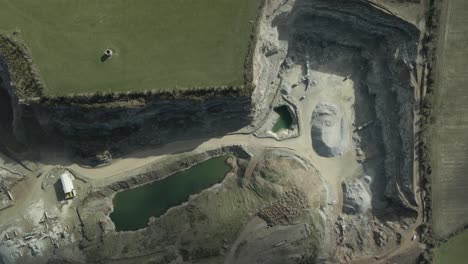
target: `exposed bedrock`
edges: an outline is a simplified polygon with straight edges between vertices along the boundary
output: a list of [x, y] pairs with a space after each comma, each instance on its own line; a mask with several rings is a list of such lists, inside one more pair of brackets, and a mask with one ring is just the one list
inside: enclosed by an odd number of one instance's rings
[[312, 116], [312, 128], [311, 130], [313, 147], [316, 153], [320, 155], [320, 156], [329, 157], [341, 156], [348, 148], [350, 142], [349, 125], [342, 113], [336, 106], [330, 103], [322, 103], [317, 105]]
[[238, 97], [220, 96], [201, 100], [149, 100], [141, 105], [134, 107], [92, 107], [57, 105], [43, 105], [37, 104], [24, 107], [31, 111], [45, 134], [56, 141], [71, 145], [85, 156], [92, 156], [108, 149], [113, 154], [121, 154], [132, 149], [150, 144], [155, 145], [185, 138], [195, 139], [222, 135], [239, 129], [249, 124], [250, 97]]
[[202, 91], [197, 94], [167, 99], [154, 96], [115, 96], [116, 100], [107, 98], [89, 97], [66, 98], [45, 103], [34, 101], [25, 103], [20, 101], [17, 95], [17, 88], [10, 78], [7, 64], [0, 57], [0, 86], [2, 107], [6, 107], [9, 113], [2, 122], [2, 128], [8, 132], [15, 139], [27, 145], [33, 146], [46, 143], [49, 147], [54, 145], [59, 147], [66, 146], [77, 152], [88, 160], [87, 165], [99, 165], [99, 159], [93, 158], [107, 151], [112, 155], [120, 155], [142, 146], [162, 144], [179, 139], [187, 139], [206, 138], [223, 135], [230, 132], [234, 132], [250, 124], [251, 100], [250, 96], [229, 91], [207, 92]]
[[[395, 16], [386, 13], [362, 1], [322, 0], [299, 0], [294, 3], [292, 10], [286, 15], [277, 16], [275, 22], [278, 27], [280, 38], [289, 38], [289, 44], [288, 57], [295, 59], [307, 53], [311, 55], [310, 64], [312, 69], [344, 76], [350, 73], [342, 72], [338, 69], [323, 67], [333, 57], [335, 53], [323, 54], [316, 52], [317, 48], [335, 46], [341, 51], [346, 50], [355, 52], [366, 64], [359, 66], [366, 70], [364, 75], [356, 85], [364, 86], [373, 99], [376, 119], [376, 126], [380, 127], [383, 150], [385, 156], [384, 167], [387, 182], [386, 186], [385, 195], [394, 201], [411, 208], [415, 203], [412, 180], [413, 142], [413, 108], [415, 103], [411, 75], [415, 75], [415, 61], [417, 57], [417, 48], [419, 32], [415, 26]], [[324, 137], [317, 143], [324, 142]], [[360, 100], [356, 98], [356, 105]], [[356, 112], [356, 117], [361, 113]], [[360, 109], [357, 105], [356, 111]]]

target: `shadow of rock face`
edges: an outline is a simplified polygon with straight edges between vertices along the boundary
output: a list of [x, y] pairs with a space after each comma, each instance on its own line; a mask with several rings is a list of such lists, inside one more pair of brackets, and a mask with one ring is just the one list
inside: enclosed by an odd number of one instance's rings
[[65, 103], [49, 105], [36, 104], [29, 106], [22, 106], [29, 110], [44, 132], [47, 141], [54, 145], [65, 145], [80, 156], [84, 160], [91, 160], [101, 153], [108, 151], [112, 156], [117, 157], [141, 148], [169, 143], [178, 140], [191, 139], [200, 139], [219, 136], [236, 131], [250, 124], [250, 98], [246, 96], [213, 96], [205, 100], [148, 98], [138, 105], [122, 102], [113, 102], [93, 105], [87, 104], [69, 104]]
[[326, 157], [332, 157], [341, 156], [348, 148], [350, 144], [349, 124], [347, 124], [346, 120], [339, 109], [334, 104], [328, 103], [322, 103], [317, 105], [313, 112], [312, 119], [312, 128], [311, 132], [312, 136], [312, 144], [315, 151], [318, 155]]

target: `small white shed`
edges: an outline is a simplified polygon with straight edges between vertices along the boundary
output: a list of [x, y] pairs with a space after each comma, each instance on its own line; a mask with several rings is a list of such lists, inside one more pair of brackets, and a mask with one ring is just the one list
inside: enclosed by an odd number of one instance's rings
[[65, 171], [60, 177], [63, 189], [65, 195], [65, 199], [70, 199], [75, 197], [76, 196], [76, 192], [74, 188], [72, 180], [73, 180], [73, 176], [69, 171]]

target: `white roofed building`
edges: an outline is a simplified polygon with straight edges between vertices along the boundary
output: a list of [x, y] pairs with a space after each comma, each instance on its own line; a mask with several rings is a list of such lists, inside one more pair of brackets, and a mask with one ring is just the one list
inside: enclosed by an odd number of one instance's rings
[[70, 199], [75, 197], [76, 196], [76, 192], [73, 185], [73, 176], [69, 171], [65, 171], [60, 177], [63, 189], [65, 195], [65, 199]]

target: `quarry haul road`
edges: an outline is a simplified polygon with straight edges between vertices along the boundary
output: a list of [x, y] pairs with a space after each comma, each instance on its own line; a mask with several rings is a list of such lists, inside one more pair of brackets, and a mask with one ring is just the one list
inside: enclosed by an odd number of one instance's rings
[[107, 178], [139, 168], [165, 157], [176, 154], [186, 152], [200, 152], [224, 146], [236, 145], [249, 146], [249, 145], [261, 147], [280, 148], [284, 148], [298, 151], [302, 154], [306, 153], [310, 151], [302, 142], [293, 142], [296, 141], [303, 141], [298, 138], [281, 142], [271, 139], [259, 139], [251, 135], [229, 135], [222, 138], [216, 138], [201, 140], [200, 139], [178, 141], [164, 145], [155, 149], [147, 150], [136, 152], [115, 160], [110, 164], [106, 166], [98, 168], [86, 168], [75, 164], [67, 167], [91, 179], [100, 179]]
[[253, 147], [258, 149], [279, 148], [292, 151], [294, 153], [311, 161], [318, 170], [322, 171], [323, 175], [333, 187], [333, 191], [334, 199], [341, 203], [342, 198], [340, 194], [342, 175], [349, 175], [357, 165], [354, 151], [349, 151], [340, 157], [330, 158], [326, 158], [316, 155], [312, 148], [311, 138], [307, 133], [303, 133], [300, 137], [279, 141], [269, 138], [258, 138], [252, 135], [239, 135], [241, 134], [228, 135], [221, 138], [214, 138], [203, 141], [199, 139], [193, 140], [178, 141], [164, 145], [155, 149], [147, 150], [136, 152], [115, 160], [107, 166], [98, 168], [85, 168], [75, 164], [68, 166], [68, 168], [80, 174], [92, 182], [94, 186], [104, 186], [121, 179], [125, 178], [125, 173], [145, 166], [176, 154], [187, 152], [202, 152], [225, 146], [240, 145], [246, 147]]

